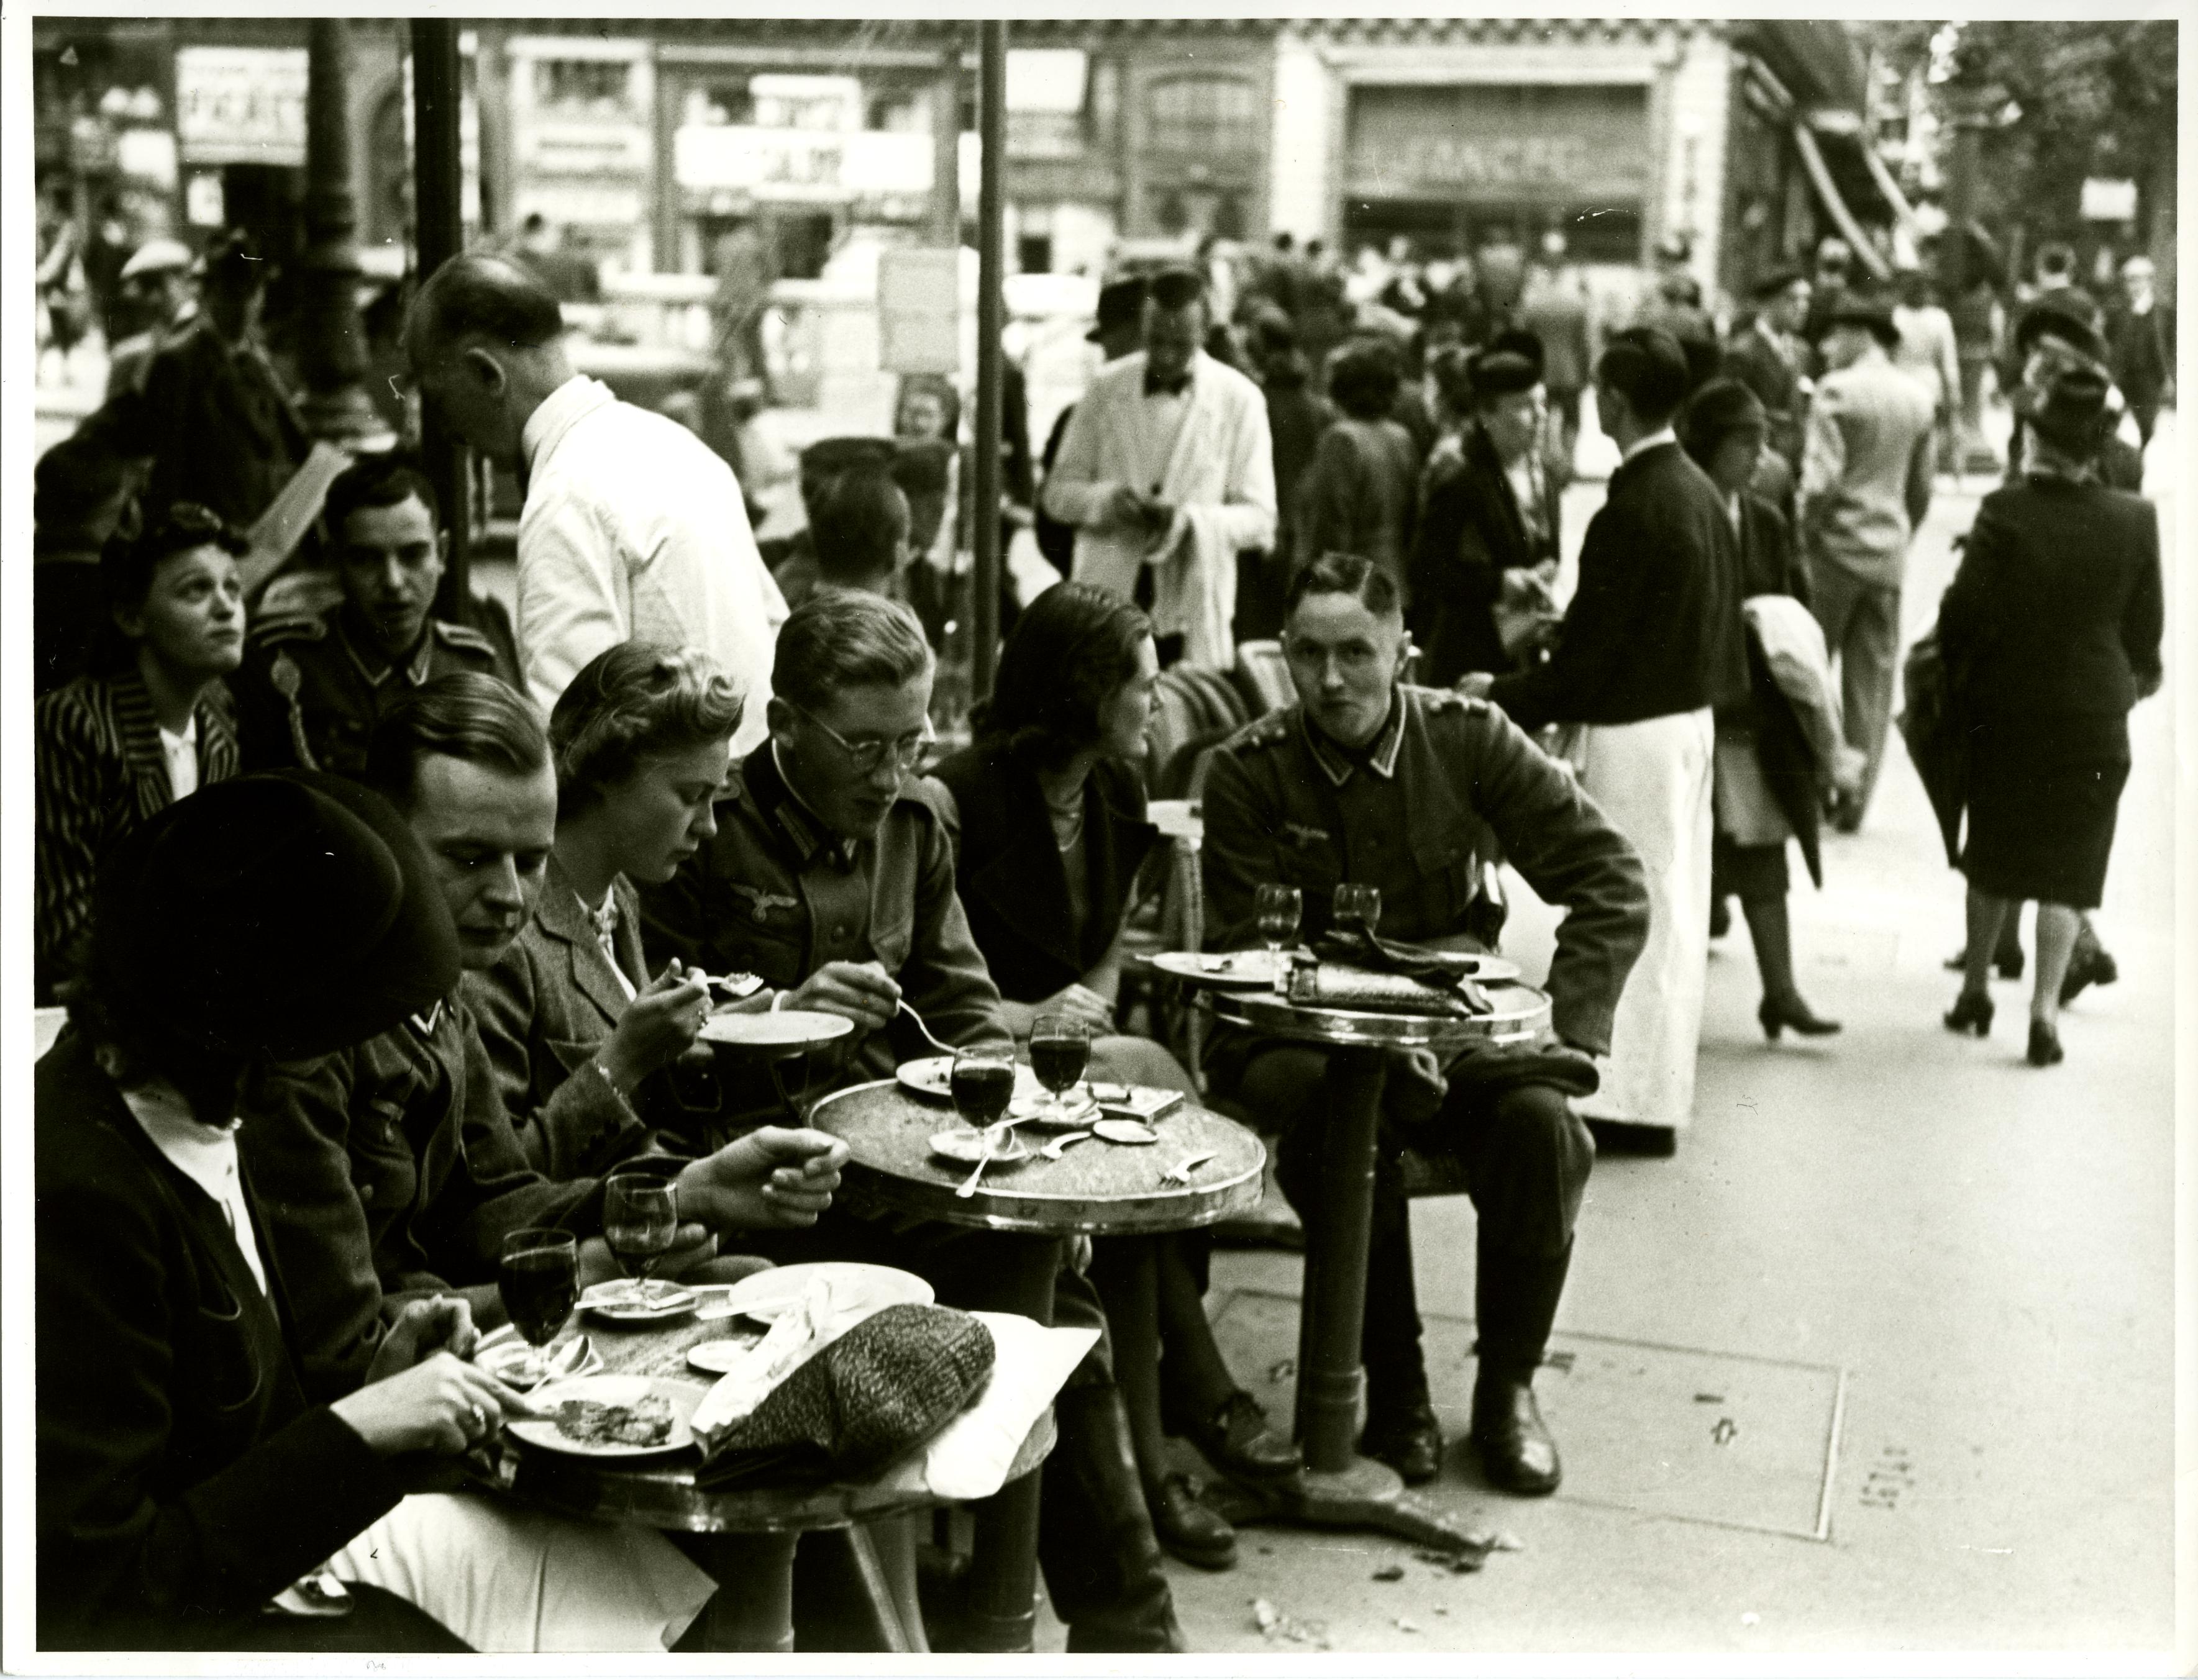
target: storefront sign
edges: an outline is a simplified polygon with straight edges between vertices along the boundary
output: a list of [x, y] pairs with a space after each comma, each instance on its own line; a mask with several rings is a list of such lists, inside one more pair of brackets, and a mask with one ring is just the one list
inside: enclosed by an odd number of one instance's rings
[[637, 125], [562, 122], [537, 119], [517, 136], [519, 160], [529, 170], [566, 176], [637, 176], [646, 171], [650, 154], [648, 130]]
[[675, 177], [681, 188], [700, 191], [739, 189], [759, 200], [830, 203], [883, 195], [926, 193], [932, 183], [931, 139], [928, 135], [867, 131], [837, 132], [755, 126], [688, 125], [675, 131], [674, 141]]
[[2087, 178], [2082, 183], [2080, 206], [2082, 218], [2088, 221], [2111, 223], [2134, 222], [2137, 207], [2137, 188], [2134, 179]]
[[863, 128], [863, 91], [860, 81], [852, 77], [763, 73], [749, 78], [748, 87], [756, 126], [828, 133], [858, 131]]
[[956, 249], [898, 247], [881, 252], [877, 277], [881, 369], [888, 373], [951, 375], [960, 370], [959, 253]]
[[254, 164], [296, 168], [305, 166], [309, 56], [304, 49], [180, 47], [176, 50], [177, 125], [183, 160], [189, 165]]
[[1353, 90], [1350, 110], [1347, 191], [1356, 198], [1451, 198], [1467, 201], [1505, 202], [1562, 198], [1568, 201], [1640, 201], [1652, 179], [1645, 88], [1475, 85], [1447, 87], [1364, 87]]

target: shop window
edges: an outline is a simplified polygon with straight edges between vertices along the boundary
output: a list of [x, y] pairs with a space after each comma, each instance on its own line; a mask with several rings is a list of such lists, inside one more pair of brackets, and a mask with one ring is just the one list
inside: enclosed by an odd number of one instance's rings
[[1018, 270], [1023, 273], [1048, 273], [1052, 271], [1052, 237], [1050, 233], [1022, 235], [1016, 241]]
[[597, 117], [623, 116], [628, 113], [631, 65], [623, 60], [541, 59], [536, 64], [536, 103], [544, 113]]
[[1209, 75], [1179, 75], [1154, 82], [1148, 95], [1148, 143], [1152, 150], [1213, 159], [1240, 158], [1261, 150], [1257, 99], [1251, 82], [1241, 78]]
[[864, 101], [864, 128], [875, 131], [901, 132], [928, 132], [930, 125], [928, 98], [921, 91], [906, 89], [888, 90], [870, 96]]
[[747, 126], [754, 123], [754, 102], [746, 78], [733, 81], [709, 83], [691, 86], [686, 90], [682, 113], [685, 126]]

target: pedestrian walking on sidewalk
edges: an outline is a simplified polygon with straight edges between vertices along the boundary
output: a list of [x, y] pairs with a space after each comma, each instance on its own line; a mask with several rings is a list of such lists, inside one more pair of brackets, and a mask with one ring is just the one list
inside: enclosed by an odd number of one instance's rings
[[2101, 486], [2088, 470], [2110, 423], [2105, 377], [2093, 368], [2061, 371], [2042, 394], [2026, 391], [2025, 480], [1994, 492], [1981, 504], [1959, 568], [1939, 607], [1939, 641], [1970, 741], [1968, 837], [1961, 863], [1968, 881], [1966, 978], [1945, 1026], [1986, 1035], [1994, 1014], [1986, 984], [2003, 920], [2012, 904], [2038, 899], [2038, 950], [2027, 1056], [2038, 1067], [2062, 1060], [2057, 1027], [2061, 991], [2083, 913], [2100, 903], [2129, 756], [2126, 712], [2161, 683], [2162, 591], [2156, 512], [2143, 497]]

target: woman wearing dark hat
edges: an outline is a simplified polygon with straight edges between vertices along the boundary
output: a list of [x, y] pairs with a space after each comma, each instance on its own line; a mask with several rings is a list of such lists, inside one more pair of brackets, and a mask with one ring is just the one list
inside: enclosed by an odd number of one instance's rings
[[2023, 482], [1997, 490], [1981, 504], [1957, 574], [1940, 604], [1939, 643], [1969, 727], [1968, 830], [1961, 865], [1968, 880], [1965, 979], [1945, 1025], [1985, 1036], [1994, 1014], [1986, 985], [2003, 921], [2012, 904], [2037, 899], [2038, 953], [2026, 1055], [2034, 1066], [2061, 1061], [2057, 1016], [2081, 915], [2100, 903], [2129, 756], [2126, 712], [2160, 684], [2163, 603], [2156, 514], [2148, 501], [2097, 484], [2090, 470], [2109, 424], [2107, 379], [2095, 367], [2066, 368], [2022, 393], [2026, 432]]
[[1297, 493], [1300, 519], [1296, 536], [1300, 553], [1309, 559], [1330, 552], [1358, 555], [1369, 560], [1405, 587], [1405, 561], [1416, 499], [1420, 456], [1410, 432], [1392, 416], [1402, 381], [1402, 360], [1395, 346], [1384, 340], [1366, 337], [1345, 346], [1330, 369], [1328, 391], [1341, 414], [1321, 437], [1308, 473]]
[[[1717, 707], [1713, 784], [1712, 901], [1740, 898], [1754, 945], [1764, 993], [1758, 1020], [1774, 1041], [1786, 1026], [1808, 1037], [1837, 1032], [1840, 1023], [1816, 1017], [1795, 985], [1788, 907], [1787, 840], [1798, 837], [1812, 877], [1822, 885], [1817, 820], [1822, 783], [1832, 767], [1820, 764], [1820, 748], [1836, 749], [1836, 725], [1827, 704], [1816, 710], [1823, 724], [1814, 744], [1769, 670], [1759, 632], [1751, 630], [1749, 697]], [[1680, 427], [1682, 445], [1724, 497], [1740, 549], [1742, 601], [1769, 596], [1788, 596], [1806, 608], [1810, 596], [1808, 573], [1794, 550], [1789, 528], [1776, 507], [1751, 491], [1770, 430], [1770, 417], [1754, 392], [1735, 378], [1705, 385], [1687, 406]]]
[[240, 759], [229, 695], [220, 679], [241, 664], [246, 619], [236, 567], [245, 540], [204, 507], [178, 503], [140, 538], [110, 539], [98, 568], [110, 623], [90, 671], [41, 698], [36, 709], [36, 983], [40, 1002], [54, 1002], [54, 987], [67, 980], [73, 947], [89, 916], [95, 874], [102, 854], [131, 829], [199, 788], [236, 775]]
[[456, 1303], [422, 1302], [408, 1310], [386, 1340], [369, 1385], [328, 1408], [306, 1405], [282, 1337], [282, 1292], [258, 1238], [254, 1184], [237, 1169], [234, 1120], [237, 1080], [252, 1056], [325, 1050], [425, 1004], [456, 974], [456, 938], [417, 848], [392, 811], [365, 791], [304, 779], [255, 776], [170, 809], [131, 835], [103, 872], [88, 970], [72, 1004], [72, 1028], [36, 1069], [38, 1642], [47, 1648], [465, 1649], [448, 1631], [400, 1602], [367, 1590], [345, 1621], [264, 1614], [265, 1607], [524, 1402], [462, 1359], [472, 1330]]
[[1420, 681], [1447, 688], [1468, 671], [1502, 671], [1518, 668], [1532, 643], [1515, 639], [1541, 609], [1555, 622], [1546, 591], [1556, 575], [1560, 543], [1560, 494], [1539, 448], [1545, 417], [1538, 361], [1520, 346], [1493, 346], [1464, 359], [1449, 356], [1439, 361], [1436, 381], [1445, 406], [1462, 419], [1457, 448], [1440, 450], [1428, 467], [1412, 552], [1410, 623], [1422, 651]]

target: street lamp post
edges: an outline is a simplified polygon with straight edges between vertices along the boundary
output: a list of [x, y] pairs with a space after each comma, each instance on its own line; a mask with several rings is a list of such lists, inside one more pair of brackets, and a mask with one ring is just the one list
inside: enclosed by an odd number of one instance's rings
[[349, 149], [349, 24], [340, 18], [322, 18], [310, 22], [305, 212], [306, 245], [300, 261], [299, 362], [305, 388], [299, 411], [312, 435], [358, 452], [392, 448], [396, 438], [365, 392], [363, 379], [369, 363], [357, 296], [360, 271], [354, 241], [358, 217]]
[[[413, 73], [416, 273], [422, 282], [462, 248], [462, 75], [457, 24], [450, 19], [414, 19], [410, 25]], [[464, 443], [449, 433], [432, 405], [422, 404], [422, 461], [438, 494], [447, 532], [445, 570], [437, 610], [445, 618], [463, 622], [470, 600], [469, 555], [472, 534], [469, 459]]]

